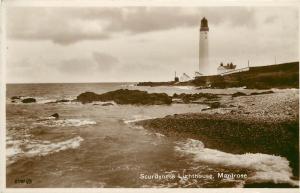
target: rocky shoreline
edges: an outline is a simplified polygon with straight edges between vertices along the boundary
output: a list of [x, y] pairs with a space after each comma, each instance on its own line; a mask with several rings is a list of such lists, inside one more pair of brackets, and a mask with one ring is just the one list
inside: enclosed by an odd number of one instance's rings
[[[151, 131], [158, 132], [168, 136], [177, 137], [181, 139], [190, 138], [202, 141], [206, 147], [236, 154], [253, 153], [260, 153], [271, 154], [285, 157], [289, 160], [295, 180], [299, 180], [299, 98], [298, 89], [290, 89], [288, 90], [279, 90], [274, 93], [268, 92], [260, 94], [255, 93], [250, 95], [239, 94], [215, 98], [221, 105], [217, 108], [213, 108], [206, 110], [201, 113], [177, 114], [171, 115], [161, 118], [140, 121], [136, 123]], [[252, 184], [248, 187], [259, 187], [263, 184]], [[279, 185], [270, 183], [267, 187], [276, 187]]]

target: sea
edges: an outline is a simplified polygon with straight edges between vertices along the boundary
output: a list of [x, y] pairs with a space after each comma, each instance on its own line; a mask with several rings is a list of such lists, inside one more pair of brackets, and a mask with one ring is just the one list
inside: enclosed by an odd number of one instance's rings
[[[241, 88], [229, 89], [203, 89], [199, 90], [194, 87], [184, 86], [139, 87], [132, 83], [57, 83], [53, 84], [7, 84], [6, 116], [6, 186], [10, 188], [150, 188], [158, 187], [165, 188], [176, 188], [180, 187], [193, 188], [243, 187], [248, 182], [280, 182], [293, 184], [295, 182], [289, 179], [293, 173], [286, 158], [267, 154], [246, 154], [238, 155], [207, 148], [201, 141], [164, 135], [159, 133], [152, 132], [134, 124], [136, 121], [183, 113], [196, 113], [208, 107], [206, 105], [196, 104], [148, 105], [118, 105], [113, 102], [109, 105], [104, 105], [100, 102], [85, 104], [71, 101], [80, 94], [87, 91], [94, 92], [99, 94], [119, 89], [137, 89], [147, 91], [151, 93], [162, 92], [169, 94], [208, 92], [212, 93], [227, 94], [242, 90], [246, 93], [252, 91]], [[37, 99], [36, 103], [23, 103], [17, 99], [11, 100], [15, 95], [21, 99], [31, 97]], [[59, 114], [58, 120], [50, 116], [55, 113]], [[54, 103], [59, 100], [63, 101]]]

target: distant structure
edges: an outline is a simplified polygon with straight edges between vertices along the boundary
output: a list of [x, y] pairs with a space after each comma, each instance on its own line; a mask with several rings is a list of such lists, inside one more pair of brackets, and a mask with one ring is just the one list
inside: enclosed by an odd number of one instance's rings
[[201, 21], [200, 30], [199, 47], [199, 73], [202, 74], [207, 75], [209, 72], [209, 58], [208, 41], [208, 31], [209, 33], [208, 21], [204, 16]]
[[176, 74], [176, 72], [175, 70], [175, 75], [174, 80], [175, 82], [179, 82], [179, 79]]
[[218, 74], [219, 75], [223, 76], [226, 75], [232, 74], [240, 72], [249, 71], [250, 69], [249, 60], [248, 63], [248, 67], [247, 67], [236, 69], [236, 65], [231, 64], [233, 63], [228, 63], [225, 67], [222, 62], [221, 62], [219, 67], [217, 68]]
[[217, 69], [218, 74], [222, 74], [226, 72], [232, 71], [236, 69], [236, 65], [232, 65], [234, 64], [232, 62], [227, 64], [228, 65], [225, 65], [221, 62], [219, 67]]
[[196, 71], [195, 74], [195, 78], [203, 76], [203, 74], [201, 74], [201, 73]]
[[180, 78], [180, 82], [185, 82], [193, 79], [188, 75], [185, 73], [184, 72]]

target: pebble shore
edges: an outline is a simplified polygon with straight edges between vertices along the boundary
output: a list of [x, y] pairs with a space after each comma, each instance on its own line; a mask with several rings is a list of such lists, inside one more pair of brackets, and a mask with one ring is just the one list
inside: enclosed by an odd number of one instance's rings
[[224, 95], [218, 99], [220, 106], [219, 108], [210, 108], [200, 113], [176, 114], [167, 116], [163, 118], [145, 120], [135, 123], [141, 125], [146, 129], [169, 136], [181, 138], [189, 138], [201, 140], [207, 148], [217, 149], [225, 152], [238, 154], [249, 153], [262, 153], [278, 155], [285, 157], [290, 161], [290, 165], [293, 170], [294, 178], [299, 180], [299, 89], [285, 89], [281, 90], [273, 89], [273, 93], [254, 95], [247, 95], [235, 97], [231, 95]]

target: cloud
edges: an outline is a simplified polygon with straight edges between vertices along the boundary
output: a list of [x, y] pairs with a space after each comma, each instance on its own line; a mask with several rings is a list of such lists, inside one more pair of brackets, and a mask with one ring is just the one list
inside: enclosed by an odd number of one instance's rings
[[90, 74], [96, 72], [108, 72], [118, 65], [118, 61], [119, 62], [117, 58], [105, 53], [101, 52], [94, 52], [91, 58], [85, 58], [75, 57], [63, 60], [62, 61], [55, 64], [52, 64], [57, 66], [59, 71], [68, 73], [69, 74], [77, 74], [75, 75]]
[[278, 16], [277, 15], [274, 15], [266, 17], [264, 21], [266, 25], [267, 24], [274, 23], [277, 18], [278, 20]]
[[62, 61], [61, 63], [57, 64], [59, 70], [65, 72], [69, 74], [82, 74], [90, 72], [90, 71], [94, 66], [94, 65], [91, 61], [91, 60], [84, 58], [70, 58], [72, 59], [67, 59]]
[[244, 25], [251, 26], [255, 25], [254, 16], [254, 12], [251, 8], [233, 7], [228, 7], [225, 9], [221, 7], [193, 8], [173, 7], [120, 7], [100, 8], [56, 7], [9, 7], [7, 17], [8, 21], [7, 33], [9, 38], [20, 40], [49, 40], [55, 43], [63, 45], [69, 45], [80, 41], [89, 40], [105, 40], [111, 38], [120, 33], [134, 34], [138, 34], [184, 27], [194, 27], [198, 26], [201, 18], [205, 15], [213, 25], [224, 23], [234, 26]]
[[119, 62], [119, 60], [117, 58], [105, 53], [99, 52], [94, 52], [93, 54], [93, 58], [97, 65], [97, 68], [102, 71], [109, 71], [113, 69]]
[[24, 8], [16, 7], [8, 8], [8, 13], [7, 20], [9, 21], [7, 24], [7, 34], [9, 38], [20, 40], [49, 40], [55, 43], [63, 45], [68, 45], [79, 41], [88, 40], [101, 40], [110, 38], [110, 35], [104, 32], [102, 28], [105, 24], [97, 22], [90, 22], [77, 19], [73, 17], [77, 12], [71, 8], [38, 8], [22, 7]]

